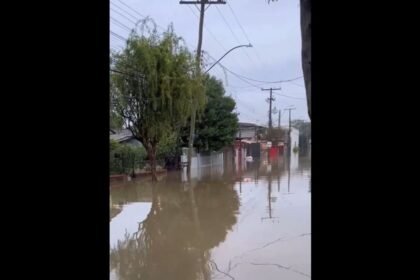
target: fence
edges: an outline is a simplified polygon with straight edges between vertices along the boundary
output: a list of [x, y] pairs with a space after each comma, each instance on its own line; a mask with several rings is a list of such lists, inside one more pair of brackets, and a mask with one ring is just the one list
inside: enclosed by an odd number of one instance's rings
[[122, 154], [111, 154], [110, 157], [110, 174], [131, 174], [144, 167], [146, 163], [142, 156], [139, 156], [135, 154], [126, 154], [120, 153]]
[[[141, 157], [130, 155], [117, 155], [110, 159], [110, 175], [119, 174], [130, 174], [139, 173], [142, 168], [145, 172], [150, 170], [150, 161], [143, 158], [145, 157]], [[166, 163], [165, 159], [157, 159], [157, 166], [164, 167]]]
[[224, 166], [224, 152], [213, 152], [211, 153], [203, 154], [198, 153], [194, 153], [191, 162], [191, 176], [195, 178], [200, 178], [204, 176], [211, 175], [222, 175]]

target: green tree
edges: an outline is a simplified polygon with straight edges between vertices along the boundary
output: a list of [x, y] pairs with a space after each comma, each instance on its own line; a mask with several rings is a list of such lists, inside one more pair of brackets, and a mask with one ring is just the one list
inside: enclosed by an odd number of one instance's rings
[[159, 143], [183, 126], [191, 113], [191, 102], [193, 94], [196, 98], [199, 111], [205, 104], [202, 81], [194, 75], [195, 64], [193, 56], [183, 44], [183, 40], [174, 33], [173, 27], [169, 26], [167, 31], [162, 34], [157, 34], [156, 25], [150, 19], [146, 19], [130, 34], [125, 48], [119, 53], [111, 54], [111, 66], [113, 71], [111, 77], [111, 99], [113, 108], [122, 119], [135, 138], [143, 144], [147, 151], [151, 167], [153, 180], [156, 180], [156, 162], [157, 148]]
[[[214, 77], [207, 75], [205, 78], [206, 91], [207, 102], [203, 113], [197, 122], [195, 145], [200, 151], [217, 151], [226, 146], [232, 144], [235, 138], [235, 135], [238, 130], [238, 118], [234, 110], [236, 103], [231, 97], [225, 96], [225, 91], [222, 82]], [[182, 137], [185, 144], [189, 132], [188, 128], [184, 128]]]
[[173, 156], [176, 154], [177, 146], [177, 141], [178, 133], [174, 132], [173, 133], [169, 135], [158, 144], [157, 149], [157, 157], [159, 158], [163, 158], [169, 156]]
[[111, 139], [110, 142], [110, 174], [116, 174], [129, 173], [134, 174], [136, 168], [140, 168], [143, 167], [144, 161], [146, 154], [146, 152], [144, 148], [140, 146], [132, 146], [128, 144], [121, 144], [116, 141]]
[[123, 120], [116, 112], [112, 111], [110, 111], [110, 128], [113, 129], [117, 129], [115, 130], [122, 129], [123, 127]]

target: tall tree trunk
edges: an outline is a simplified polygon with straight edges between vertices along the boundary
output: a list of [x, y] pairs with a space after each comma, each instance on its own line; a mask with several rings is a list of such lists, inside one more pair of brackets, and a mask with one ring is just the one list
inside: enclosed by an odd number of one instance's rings
[[148, 146], [148, 155], [150, 163], [151, 171], [152, 181], [157, 181], [156, 168], [156, 144], [154, 144], [150, 143]]
[[301, 24], [302, 48], [302, 65], [307, 98], [308, 113], [311, 120], [311, 0], [300, 0]]

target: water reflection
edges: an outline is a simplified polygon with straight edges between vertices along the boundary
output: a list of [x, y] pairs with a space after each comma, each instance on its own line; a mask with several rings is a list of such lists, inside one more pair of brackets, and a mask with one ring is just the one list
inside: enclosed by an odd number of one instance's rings
[[260, 279], [301, 279], [310, 277], [310, 160], [298, 157], [289, 159], [281, 157], [246, 163], [239, 168], [233, 168], [218, 172], [200, 170], [200, 178], [188, 183], [183, 172], [169, 174], [154, 185], [146, 180], [128, 182], [119, 187], [113, 187], [111, 191], [111, 234], [116, 240], [111, 239], [111, 278], [120, 279], [171, 279], [194, 280], [227, 279], [231, 278], [247, 280]]
[[117, 246], [111, 250], [111, 268], [115, 270], [119, 279], [211, 279], [211, 263], [209, 257], [209, 250], [217, 245], [225, 239], [227, 233], [236, 222], [236, 216], [239, 206], [239, 199], [233, 188], [233, 182], [222, 180], [208, 179], [189, 186], [186, 192], [181, 184], [167, 184], [177, 178], [171, 177], [152, 186], [148, 183], [143, 183], [142, 188], [151, 190], [152, 196], [152, 204], [151, 209], [145, 220], [139, 223], [138, 229], [135, 233], [126, 235], [124, 239], [119, 241]]

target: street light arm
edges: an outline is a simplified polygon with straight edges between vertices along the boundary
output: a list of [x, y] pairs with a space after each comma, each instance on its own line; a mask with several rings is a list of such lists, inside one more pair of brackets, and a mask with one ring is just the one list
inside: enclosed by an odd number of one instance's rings
[[205, 74], [207, 73], [218, 63], [228, 54], [235, 49], [242, 47], [252, 47], [252, 45], [250, 44], [246, 45], [241, 45], [234, 47], [227, 52], [219, 59], [208, 69], [203, 73]]

